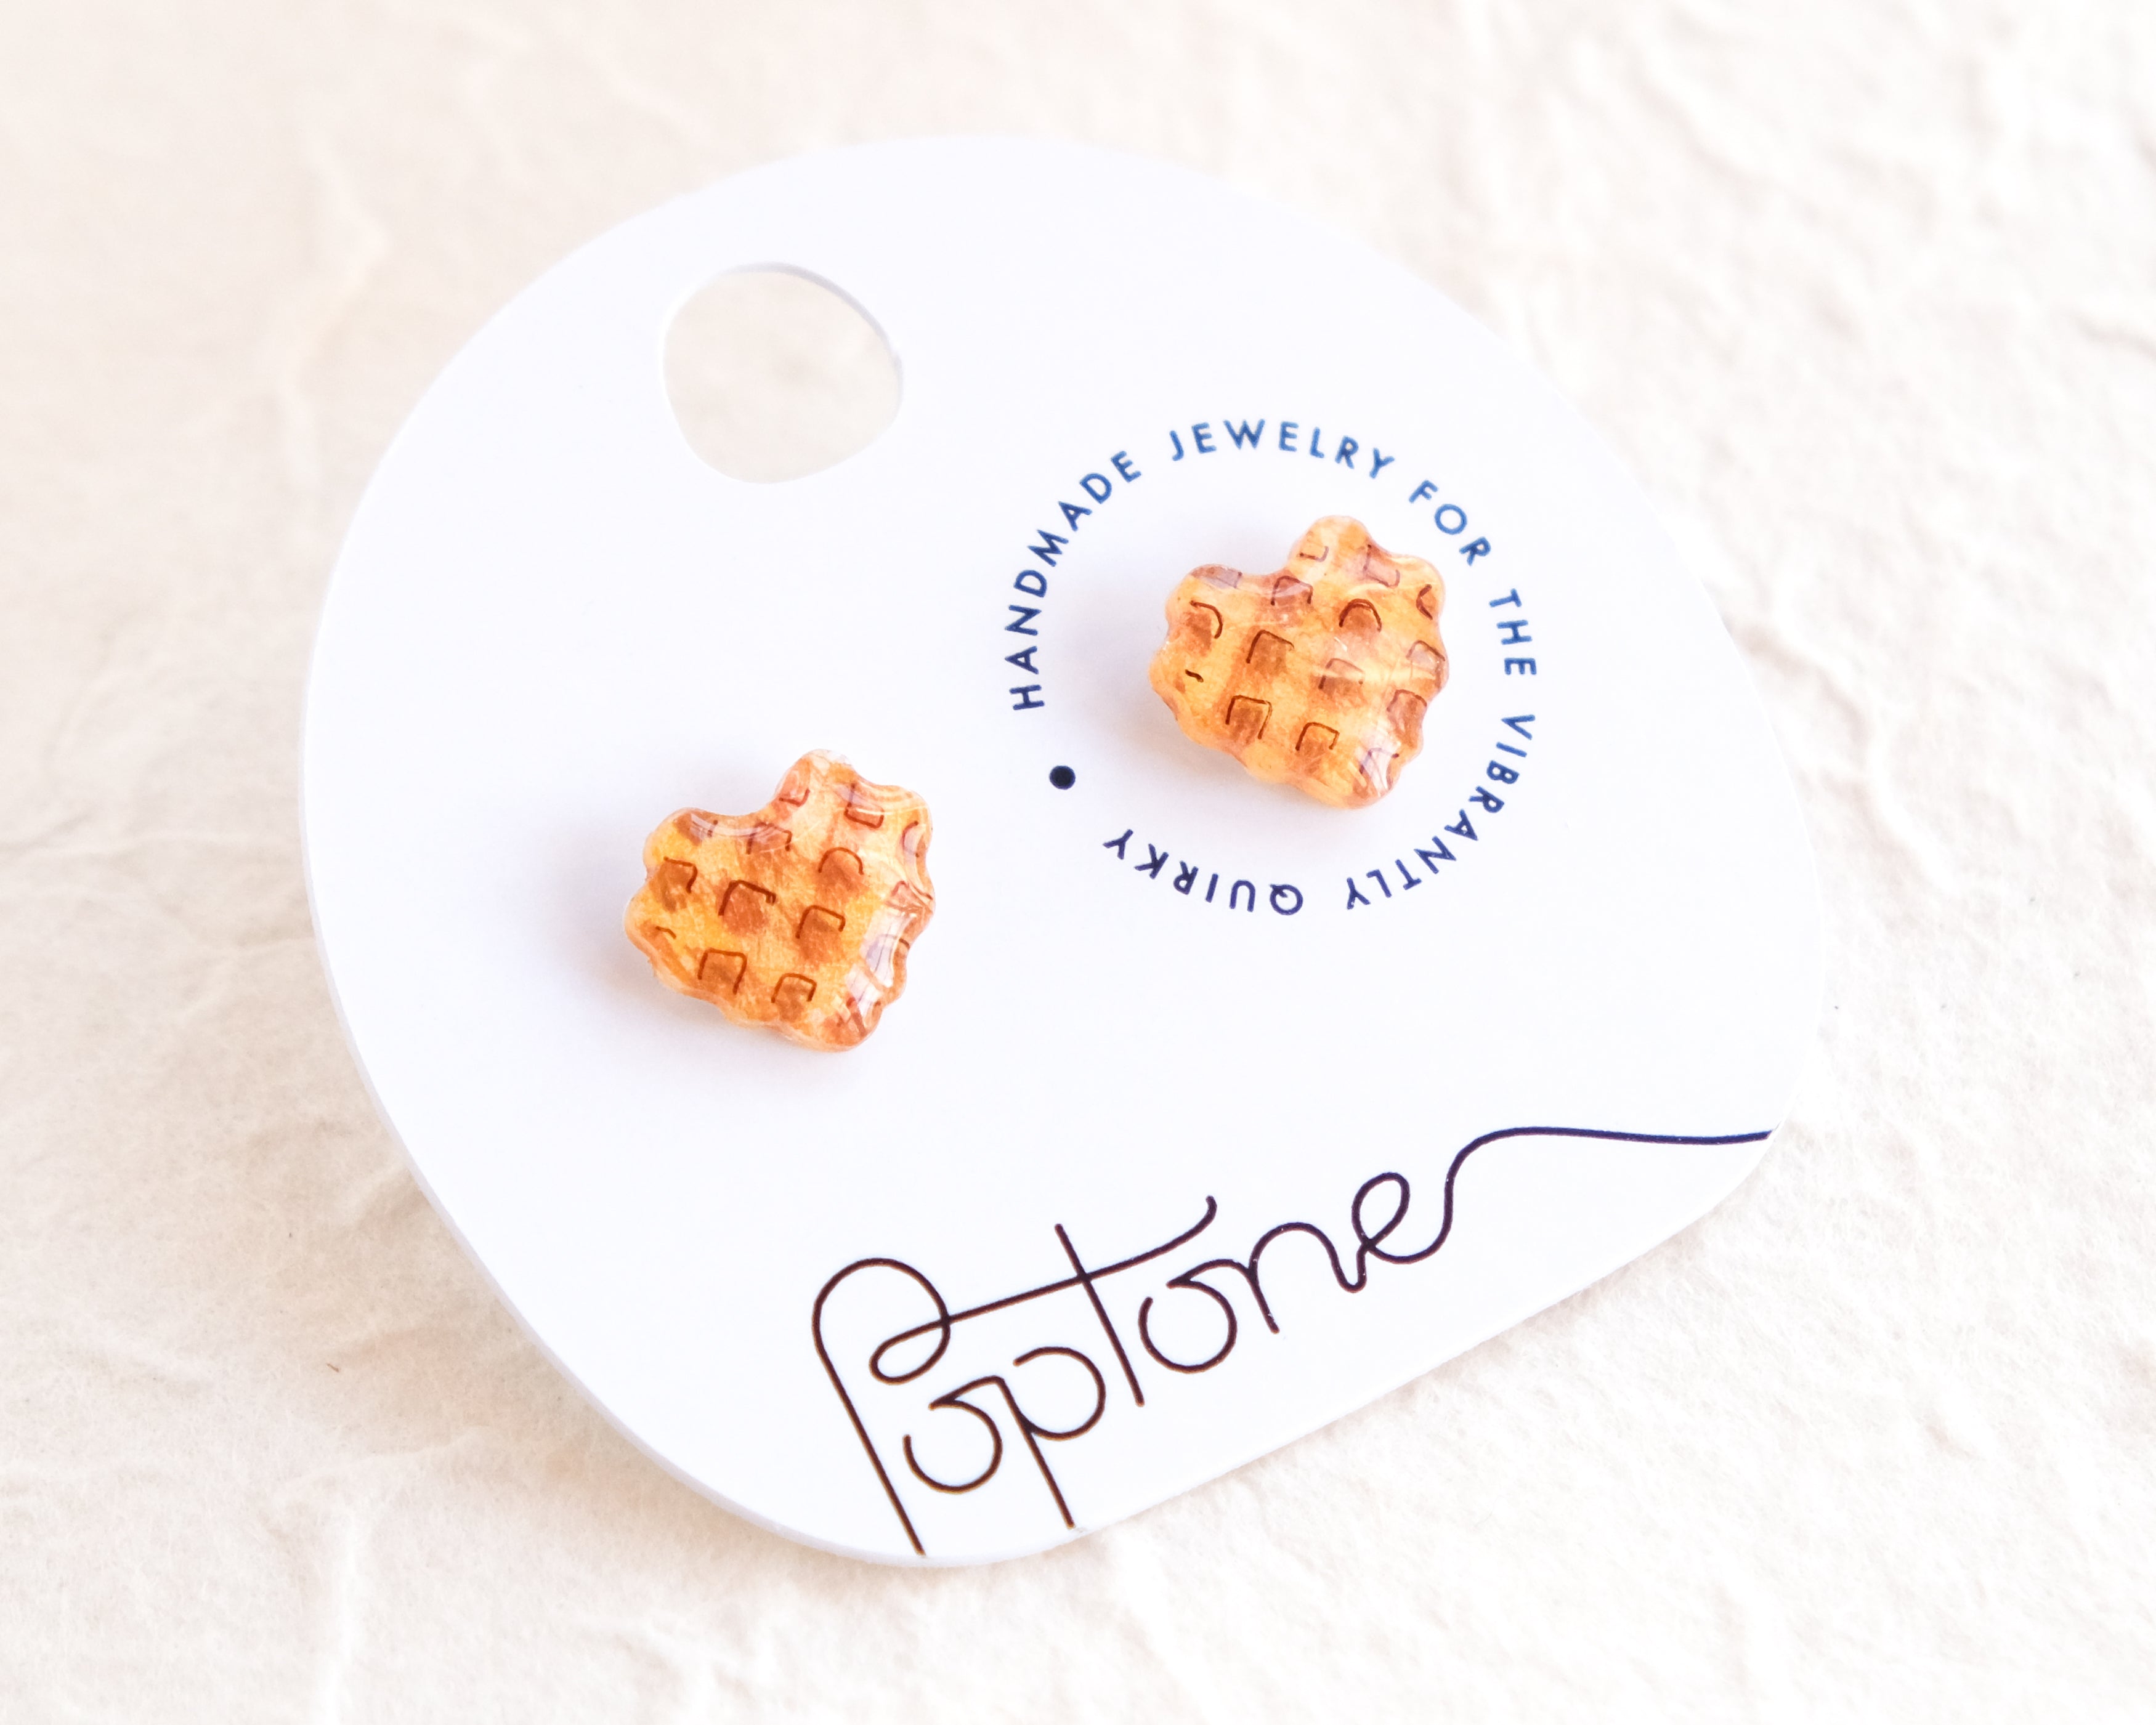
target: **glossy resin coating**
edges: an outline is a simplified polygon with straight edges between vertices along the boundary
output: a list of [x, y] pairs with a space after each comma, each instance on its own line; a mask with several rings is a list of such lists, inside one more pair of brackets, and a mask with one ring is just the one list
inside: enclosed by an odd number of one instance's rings
[[1426, 705], [1445, 684], [1448, 666], [1438, 627], [1445, 592], [1442, 578], [1426, 561], [1386, 553], [1357, 520], [1334, 515], [1315, 522], [1279, 572], [1252, 576], [1219, 565], [1199, 568], [1183, 579], [1168, 601], [1168, 637], [1151, 663], [1151, 682], [1192, 740], [1231, 754], [1257, 778], [1293, 785], [1333, 806], [1363, 806], [1384, 796], [1420, 749]]
[[884, 1007], [904, 990], [908, 950], [933, 914], [933, 893], [924, 864], [932, 823], [926, 803], [910, 791], [864, 781], [842, 758], [819, 750], [803, 756], [788, 773], [771, 802], [753, 814], [733, 816], [683, 809], [660, 825], [644, 847], [647, 882], [629, 903], [627, 933], [668, 986], [716, 1005], [736, 1023], [766, 1025], [804, 1047], [834, 1050], [854, 1047], [875, 1029]]

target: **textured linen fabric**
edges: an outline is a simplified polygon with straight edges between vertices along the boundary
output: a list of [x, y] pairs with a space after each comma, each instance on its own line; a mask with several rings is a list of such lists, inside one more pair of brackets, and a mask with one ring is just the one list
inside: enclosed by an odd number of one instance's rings
[[[2156, 1065], [2156, 11], [2145, 5], [1379, 3], [578, 6], [485, 1], [16, 4], [0, 9], [0, 1717], [17, 1720], [2129, 1717], [2156, 1710], [2156, 1188], [2150, 1170]], [[1568, 392], [1643, 481], [1730, 623], [1787, 750], [1819, 857], [1830, 974], [1820, 1038], [1788, 1126], [1753, 1178], [1684, 1236], [1586, 1292], [1286, 1451], [1055, 1554], [979, 1570], [903, 1573], [804, 1550], [719, 1511], [644, 1459], [547, 1367], [421, 1197], [342, 1044], [311, 939], [295, 810], [300, 699], [318, 598], [361, 487], [401, 418], [470, 332], [547, 264], [616, 221], [742, 166], [814, 146], [960, 130], [1077, 136], [1182, 161], [1358, 233], [1452, 294]], [[1688, 796], [1682, 755], [1634, 816], [1645, 830]], [[1054, 210], [1021, 243], [1055, 268]]]

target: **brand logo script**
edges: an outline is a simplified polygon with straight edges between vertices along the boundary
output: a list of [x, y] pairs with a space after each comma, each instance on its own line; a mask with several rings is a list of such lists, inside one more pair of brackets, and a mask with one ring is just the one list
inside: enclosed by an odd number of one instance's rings
[[[955, 1309], [932, 1279], [915, 1266], [890, 1257], [859, 1259], [830, 1277], [814, 1301], [811, 1327], [815, 1349], [866, 1456], [916, 1554], [927, 1554], [901, 1484], [901, 1477], [943, 1495], [974, 1493], [998, 1477], [1007, 1459], [1006, 1434], [1023, 1448], [1064, 1528], [1077, 1527], [1064, 1486], [1043, 1445], [1070, 1443], [1095, 1431], [1110, 1410], [1111, 1371], [1136, 1411], [1147, 1408], [1145, 1383], [1132, 1354], [1181, 1377], [1208, 1373], [1226, 1363], [1245, 1334], [1238, 1304], [1277, 1335], [1281, 1328], [1262, 1278], [1266, 1251], [1290, 1234], [1308, 1236], [1322, 1252], [1337, 1288], [1353, 1295], [1369, 1286], [1373, 1265], [1404, 1269], [1433, 1258], [1453, 1232], [1455, 1185], [1461, 1167], [1484, 1146], [1511, 1139], [1558, 1138], [1686, 1146], [1739, 1145], [1765, 1139], [1766, 1131], [1701, 1137], [1527, 1125], [1486, 1133], [1457, 1151], [1447, 1170], [1434, 1233], [1417, 1245], [1411, 1183], [1398, 1172], [1380, 1172], [1362, 1182], [1348, 1208], [1353, 1246], [1346, 1257], [1324, 1230], [1306, 1221], [1285, 1221], [1262, 1231], [1244, 1256], [1205, 1256], [1219, 1206], [1209, 1196], [1196, 1223], [1162, 1243], [1105, 1264], [1088, 1265], [1060, 1223], [1052, 1231], [1069, 1272], [1016, 1292]], [[989, 1371], [957, 1366], [952, 1353], [961, 1328], [1024, 1308], [1045, 1318], [1045, 1303], [1065, 1296], [1086, 1301], [1091, 1317], [1065, 1311], [1100, 1333], [1091, 1352], [1059, 1341], [1024, 1348]], [[884, 1287], [876, 1309], [887, 1313], [892, 1294], [927, 1314], [895, 1330], [844, 1323], [843, 1371], [826, 1322], [834, 1298], [847, 1283], [865, 1276], [898, 1279], [911, 1287]], [[986, 1459], [970, 1477], [952, 1480], [932, 1471], [916, 1446], [916, 1428], [942, 1414], [962, 1414], [978, 1422]], [[1163, 1298], [1193, 1294], [1212, 1303], [1216, 1342], [1209, 1350], [1178, 1358], [1157, 1332], [1155, 1313]], [[854, 1391], [870, 1383], [894, 1390], [911, 1388], [897, 1452], [903, 1476], [871, 1436]], [[1049, 1424], [1039, 1397], [1013, 1382], [1023, 1368], [1040, 1366], [1043, 1390], [1051, 1372], [1061, 1380], [1060, 1418]], [[1147, 1287], [1127, 1329], [1112, 1318], [1102, 1289], [1110, 1283], [1127, 1310], [1131, 1276], [1144, 1271]]]

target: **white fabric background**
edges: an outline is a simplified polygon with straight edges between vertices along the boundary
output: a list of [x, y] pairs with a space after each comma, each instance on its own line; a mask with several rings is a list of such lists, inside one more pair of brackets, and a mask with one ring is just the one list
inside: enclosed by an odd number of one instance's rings
[[[2156, 13], [2145, 5], [1403, 3], [1378, 0], [639, 7], [349, 0], [193, 8], [16, 3], [0, 11], [0, 1715], [8, 1719], [910, 1718], [2120, 1717], [2156, 1710]], [[620, 218], [746, 164], [831, 142], [968, 129], [1070, 135], [1168, 156], [1319, 215], [1385, 248], [1461, 301], [1573, 395], [1665, 509], [1753, 668], [1793, 765], [1820, 861], [1830, 964], [1820, 1042], [1789, 1127], [1753, 1180], [1686, 1236], [1595, 1288], [1291, 1450], [1056, 1554], [979, 1571], [896, 1573], [803, 1550], [730, 1518], [643, 1460], [544, 1364], [419, 1196], [342, 1047], [316, 958], [299, 867], [295, 790], [300, 698], [316, 604], [357, 494], [402, 416], [470, 331], [547, 262]]]

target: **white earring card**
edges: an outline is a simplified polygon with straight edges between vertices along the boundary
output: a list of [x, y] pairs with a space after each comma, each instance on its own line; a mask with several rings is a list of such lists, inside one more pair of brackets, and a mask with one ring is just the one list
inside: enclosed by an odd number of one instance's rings
[[[548, 1355], [654, 1458], [737, 1513], [818, 1546], [896, 1563], [980, 1561], [1040, 1549], [1143, 1508], [1308, 1432], [1584, 1287], [1700, 1217], [1746, 1175], [1786, 1109], [1817, 1014], [1820, 942], [1810, 854], [1779, 754], [1734, 648], [1630, 479], [1551, 387], [1434, 290], [1355, 242], [1183, 171], [1076, 146], [977, 140], [873, 146], [760, 168], [629, 222], [552, 269], [483, 328], [419, 403], [370, 486], [331, 581], [310, 687], [303, 798], [311, 883], [324, 957], [359, 1063], [433, 1201]], [[920, 793], [933, 812], [934, 916], [875, 1034], [840, 1054], [798, 1047], [662, 987], [622, 929], [645, 836], [674, 809], [753, 810], [808, 750]], [[1277, 571], [1315, 520], [1339, 515], [1441, 574], [1447, 678], [1392, 792], [1367, 807], [1329, 807], [1192, 742], [1147, 680], [1171, 591], [1194, 568]], [[878, 439], [832, 469], [778, 485], [730, 480], [692, 454], [668, 406], [660, 356], [674, 311], [723, 272], [776, 266], [829, 284], [875, 322], [900, 361], [901, 405]]]

